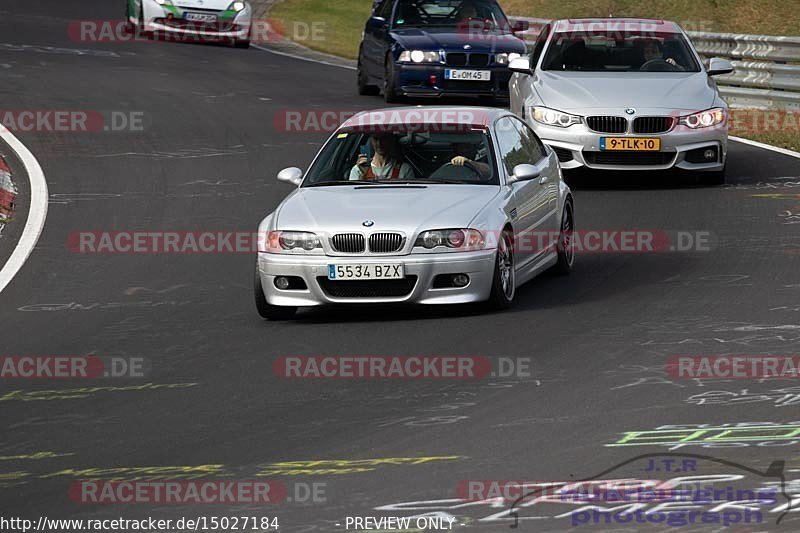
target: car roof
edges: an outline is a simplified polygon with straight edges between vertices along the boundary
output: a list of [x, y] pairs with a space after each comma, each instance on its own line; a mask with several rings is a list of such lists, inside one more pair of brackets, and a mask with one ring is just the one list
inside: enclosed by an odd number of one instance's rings
[[681, 32], [680, 26], [676, 22], [659, 19], [633, 18], [619, 18], [611, 17], [609, 18], [593, 18], [563, 19], [554, 21], [554, 31], [559, 32], [582, 31], [618, 31], [622, 30], [631, 31], [638, 31], [642, 30], [652, 32]]
[[498, 118], [508, 114], [507, 110], [492, 108], [464, 106], [415, 106], [413, 107], [396, 107], [362, 111], [351, 117], [342, 124], [341, 129], [355, 129], [378, 126], [393, 126], [429, 124], [480, 127], [488, 127]]

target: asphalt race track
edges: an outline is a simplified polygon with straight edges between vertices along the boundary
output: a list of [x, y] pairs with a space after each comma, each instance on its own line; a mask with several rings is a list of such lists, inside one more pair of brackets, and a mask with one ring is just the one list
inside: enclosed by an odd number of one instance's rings
[[[76, 254], [66, 246], [69, 233], [83, 231], [250, 231], [292, 189], [274, 178], [284, 166], [307, 167], [327, 133], [278, 131], [272, 118], [288, 109], [348, 109], [382, 107], [381, 98], [356, 96], [354, 71], [301, 61], [260, 50], [162, 42], [100, 43], [71, 41], [66, 28], [75, 19], [119, 19], [123, 1], [4, 0], [0, 6], [0, 65], [3, 109], [73, 109], [144, 112], [144, 131], [17, 134], [43, 167], [50, 193], [47, 222], [32, 256], [0, 297], [0, 353], [142, 357], [150, 364], [147, 379], [4, 380], [0, 392], [0, 515], [30, 518], [178, 518], [182, 516], [276, 516], [286, 532], [344, 531], [347, 516], [455, 516], [454, 527], [501, 531], [512, 525], [507, 503], [456, 502], [457, 485], [465, 480], [582, 480], [609, 471], [604, 477], [668, 478], [765, 470], [782, 459], [787, 483], [800, 475], [800, 439], [773, 440], [752, 433], [706, 445], [694, 440], [674, 450], [661, 439], [631, 440], [629, 433], [673, 425], [779, 424], [800, 427], [793, 381], [680, 381], [663, 372], [666, 360], [682, 354], [800, 355], [800, 164], [795, 158], [732, 142], [726, 187], [699, 187], [672, 176], [583, 176], [574, 191], [578, 229], [651, 229], [710, 232], [712, 250], [683, 253], [583, 253], [571, 278], [545, 275], [520, 289], [512, 311], [490, 314], [479, 308], [327, 309], [301, 312], [293, 322], [264, 322], [255, 313], [252, 295], [253, 254]], [[531, 376], [474, 380], [293, 380], [276, 377], [272, 361], [284, 355], [464, 355], [531, 359]], [[285, 483], [295, 500], [267, 505], [77, 505], [67, 492], [79, 480], [193, 479], [267, 479]], [[561, 531], [574, 527], [564, 505], [539, 503], [520, 510], [520, 530]], [[645, 473], [624, 462], [646, 453], [662, 459], [666, 453], [702, 454], [696, 471]], [[765, 506], [762, 529], [800, 529], [792, 512], [777, 526], [777, 503]], [[303, 502], [294, 492], [309, 483], [324, 483], [324, 498]], [[707, 391], [728, 391], [721, 403], [698, 401]], [[645, 527], [632, 523], [601, 528], [634, 531]], [[697, 524], [680, 530], [709, 530], [713, 526]]]

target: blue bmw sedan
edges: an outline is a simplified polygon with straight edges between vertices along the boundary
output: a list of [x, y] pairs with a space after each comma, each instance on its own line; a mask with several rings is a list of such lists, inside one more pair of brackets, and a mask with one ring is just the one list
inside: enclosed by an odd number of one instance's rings
[[510, 23], [495, 0], [376, 0], [372, 15], [366, 24], [358, 58], [358, 94], [377, 94], [382, 91], [386, 102], [394, 102], [403, 96], [426, 97], [463, 96], [478, 96], [489, 102], [509, 99], [508, 82], [511, 74], [508, 68], [509, 61], [526, 53], [526, 44], [517, 34], [528, 29], [527, 21]]

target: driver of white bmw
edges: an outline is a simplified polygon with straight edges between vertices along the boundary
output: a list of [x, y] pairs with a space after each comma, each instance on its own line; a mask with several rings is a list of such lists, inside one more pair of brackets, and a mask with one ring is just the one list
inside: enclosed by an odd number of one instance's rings
[[413, 180], [415, 176], [413, 169], [407, 162], [401, 162], [397, 142], [393, 135], [389, 134], [371, 136], [370, 141], [374, 154], [370, 162], [364, 153], [359, 155], [357, 162], [351, 170], [348, 180]]

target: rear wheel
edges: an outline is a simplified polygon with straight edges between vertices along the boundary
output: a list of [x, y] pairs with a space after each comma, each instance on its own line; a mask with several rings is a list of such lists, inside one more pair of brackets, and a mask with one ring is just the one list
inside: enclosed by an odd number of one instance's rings
[[562, 275], [568, 275], [573, 271], [574, 267], [575, 246], [573, 239], [573, 234], [575, 229], [574, 222], [574, 214], [572, 202], [569, 199], [565, 204], [564, 210], [562, 216], [557, 252], [558, 259], [556, 264], [553, 268], [553, 271]]
[[378, 86], [369, 84], [368, 75], [364, 70], [360, 56], [359, 59], [357, 69], [357, 79], [358, 95], [376, 95], [380, 92]]
[[493, 283], [488, 301], [489, 307], [496, 310], [501, 310], [509, 308], [513, 302], [515, 294], [515, 278], [513, 248], [513, 237], [511, 231], [505, 229], [501, 235], [498, 245], [493, 279]]
[[256, 266], [254, 281], [254, 292], [255, 304], [259, 315], [263, 318], [271, 320], [284, 320], [292, 318], [297, 311], [297, 307], [281, 306], [277, 306], [269, 304], [266, 299], [264, 294], [260, 276]]
[[395, 103], [399, 101], [399, 96], [398, 98], [395, 82], [395, 74], [394, 61], [389, 57], [386, 61], [384, 79], [384, 89], [383, 87], [384, 100], [388, 103]]

